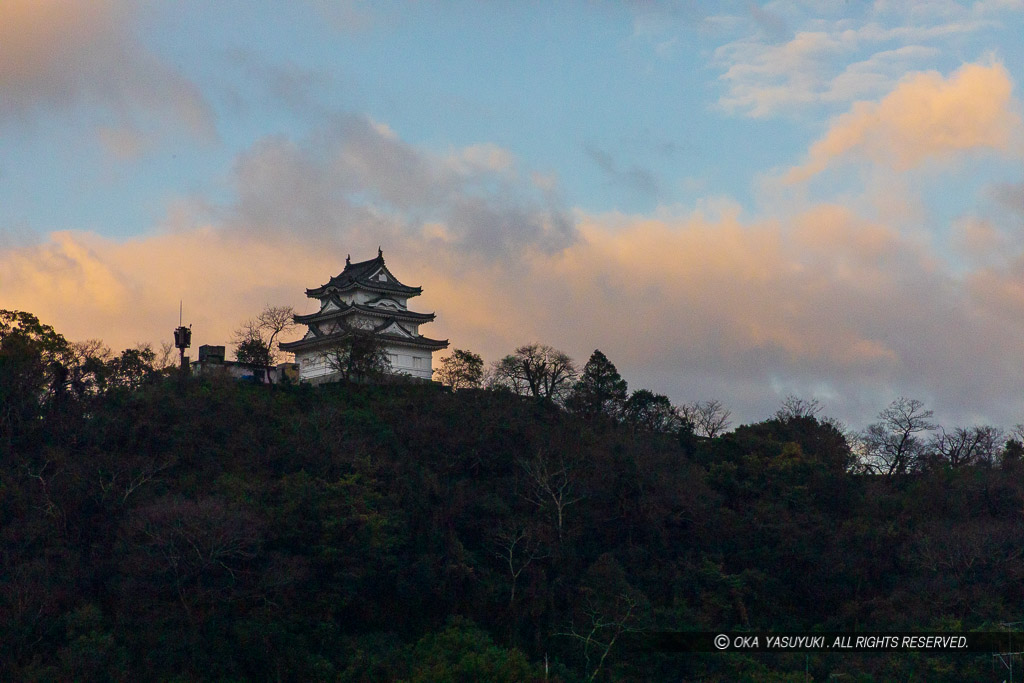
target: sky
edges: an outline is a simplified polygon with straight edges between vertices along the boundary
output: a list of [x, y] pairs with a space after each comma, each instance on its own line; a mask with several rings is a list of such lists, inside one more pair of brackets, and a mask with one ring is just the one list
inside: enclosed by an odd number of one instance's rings
[[631, 386], [666, 394], [676, 403], [716, 399], [732, 410], [735, 424], [767, 419], [788, 394], [820, 401], [826, 414], [860, 429], [900, 395], [923, 400], [945, 426], [1024, 423], [1024, 39], [1024, 0], [846, 0], [750, 2], [469, 2], [5, 0], [0, 4], [0, 308], [31, 311], [71, 340], [101, 339], [115, 350], [171, 340], [181, 302], [196, 345], [229, 343], [233, 331], [267, 305], [291, 305], [301, 314], [317, 308], [303, 293], [382, 247], [389, 268], [402, 282], [425, 289], [411, 307], [438, 314], [421, 332], [494, 361], [523, 343], [542, 342], [566, 351], [582, 365], [595, 348], [604, 351]]

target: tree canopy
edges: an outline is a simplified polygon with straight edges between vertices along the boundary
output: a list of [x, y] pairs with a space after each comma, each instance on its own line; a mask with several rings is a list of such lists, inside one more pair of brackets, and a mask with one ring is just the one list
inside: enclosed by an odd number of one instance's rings
[[623, 414], [628, 397], [627, 384], [618, 372], [614, 364], [599, 350], [594, 350], [568, 397], [566, 404], [569, 409], [590, 420], [601, 416], [611, 419], [619, 419]]
[[[99, 344], [69, 345], [33, 316], [0, 315], [0, 389], [21, 370], [20, 357], [37, 362], [23, 417], [12, 420], [15, 393], [5, 394], [0, 450], [0, 608], [3, 626], [1, 680], [552, 680], [770, 680], [821, 679], [961, 681], [985, 679], [992, 672], [990, 655], [813, 653], [808, 656], [730, 652], [678, 653], [659, 649], [651, 633], [687, 631], [987, 631], [1015, 618], [1024, 595], [1019, 516], [1024, 503], [1020, 441], [982, 427], [933, 429], [925, 405], [903, 399], [885, 434], [915, 425], [921, 464], [880, 476], [863, 474], [864, 444], [808, 405], [795, 403], [766, 420], [709, 435], [697, 434], [667, 398], [640, 388], [628, 396], [622, 419], [607, 420], [503, 391], [451, 391], [433, 384], [359, 384], [265, 386], [157, 371], [144, 348], [113, 355]], [[56, 385], [52, 362], [93, 381]]]
[[331, 344], [321, 351], [321, 356], [328, 369], [344, 380], [349, 381], [355, 380], [366, 381], [380, 378], [389, 371], [391, 366], [386, 347], [380, 339], [371, 332], [357, 328], [348, 328], [332, 340]]
[[438, 381], [454, 390], [481, 388], [484, 374], [484, 363], [481, 356], [471, 351], [456, 348], [452, 353], [442, 361], [440, 366], [435, 372]]
[[519, 347], [511, 354], [494, 363], [491, 369], [490, 386], [510, 390], [515, 393], [558, 402], [567, 396], [577, 377], [577, 370], [571, 358], [563, 352], [544, 344], [534, 343]]

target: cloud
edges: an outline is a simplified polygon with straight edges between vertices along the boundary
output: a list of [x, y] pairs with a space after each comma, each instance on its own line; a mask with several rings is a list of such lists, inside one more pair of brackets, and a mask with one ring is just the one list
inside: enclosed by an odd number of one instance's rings
[[358, 34], [368, 31], [380, 22], [380, 17], [376, 17], [367, 5], [357, 0], [305, 0], [331, 28], [340, 33], [349, 34]]
[[144, 135], [137, 130], [127, 127], [118, 128], [114, 127], [101, 127], [96, 131], [101, 143], [110, 155], [119, 160], [128, 160], [135, 159], [141, 156], [147, 147], [147, 142]]
[[[689, 210], [662, 208], [650, 214], [589, 214], [560, 207], [556, 180], [519, 172], [514, 157], [486, 143], [457, 150], [430, 151], [408, 143], [386, 125], [361, 117], [342, 117], [305, 139], [266, 137], [239, 158], [234, 174], [235, 200], [212, 208], [199, 201], [182, 203], [158, 233], [117, 241], [81, 231], [55, 232], [41, 243], [0, 248], [0, 285], [4, 307], [30, 310], [72, 339], [102, 337], [115, 348], [168, 340], [182, 299], [197, 344], [225, 344], [238, 325], [270, 303], [312, 312], [303, 292], [342, 270], [346, 253], [358, 260], [373, 256], [379, 243], [397, 276], [425, 291], [414, 307], [439, 314], [423, 332], [496, 359], [522, 343], [538, 340], [562, 348], [582, 362], [598, 347], [615, 362], [634, 388], [648, 387], [681, 402], [717, 396], [743, 420], [764, 419], [787, 391], [827, 398], [830, 413], [860, 426], [901, 393], [925, 399], [946, 420], [984, 419], [1012, 425], [1024, 410], [1018, 387], [1024, 380], [1024, 258], [1011, 254], [954, 268], [937, 256], [937, 247], [836, 203], [818, 203], [780, 219], [745, 218], [732, 200], [706, 201]], [[963, 245], [984, 251], [999, 227], [962, 222]], [[402, 196], [392, 176], [401, 166], [409, 192]]]
[[[1006, 376], [1008, 361], [1024, 349], [1022, 317], [1006, 318], [1006, 306], [992, 306], [981, 291], [966, 287], [956, 274], [942, 267], [932, 251], [890, 227], [865, 220], [838, 205], [818, 205], [782, 224], [771, 221], [743, 223], [730, 216], [710, 221], [698, 214], [655, 220], [645, 217], [581, 217], [581, 242], [537, 265], [515, 294], [542, 297], [546, 305], [531, 309], [532, 320], [516, 322], [538, 338], [553, 339], [581, 356], [597, 345], [633, 377], [684, 401], [717, 394], [749, 417], [767, 414], [774, 381], [805, 392], [827, 388], [838, 415], [857, 422], [868, 418], [896, 394], [922, 395], [949, 417], [969, 406], [993, 420], [1011, 420], [1024, 407], [1015, 396], [1015, 386], [1024, 376], [1018, 368]], [[993, 272], [988, 287], [1022, 291], [1020, 274]], [[1023, 296], [1011, 300], [1019, 308]]]
[[6, 0], [0, 4], [0, 87], [5, 95], [0, 100], [0, 122], [28, 122], [45, 113], [66, 112], [92, 107], [103, 110], [108, 138], [113, 129], [143, 130], [156, 136], [169, 124], [203, 140], [215, 136], [213, 113], [197, 87], [166, 62], [142, 46], [132, 35], [133, 8], [129, 3], [110, 0]]
[[833, 55], [851, 50], [840, 37], [823, 32], [800, 31], [790, 40], [780, 45], [766, 44], [757, 39], [735, 41], [715, 49], [715, 61], [727, 68], [719, 78], [727, 84], [728, 92], [720, 98], [719, 103], [726, 111], [760, 117], [774, 113], [782, 107], [813, 102], [821, 97], [821, 92], [827, 89], [827, 80], [822, 71], [822, 64]]
[[[559, 250], [508, 249], [501, 259], [479, 259], [439, 244], [430, 229], [380, 242], [397, 276], [426, 290], [416, 308], [438, 312], [438, 320], [423, 331], [494, 359], [525, 341], [539, 340], [561, 347], [582, 361], [600, 347], [636, 387], [647, 386], [681, 401], [717, 396], [745, 419], [763, 419], [786, 390], [828, 396], [833, 414], [861, 424], [899, 393], [920, 396], [952, 419], [964, 419], [965, 406], [988, 419], [1011, 425], [1024, 408], [1018, 389], [1024, 374], [1017, 361], [1024, 347], [1024, 266], [1020, 260], [959, 275], [942, 267], [928, 247], [907, 239], [890, 226], [867, 221], [841, 206], [822, 203], [786, 221], [741, 221], [735, 212], [711, 218], [699, 212], [660, 216], [576, 214], [579, 239]], [[121, 242], [82, 232], [53, 233], [46, 243], [0, 251], [4, 306], [31, 310], [73, 339], [101, 337], [115, 347], [169, 339], [181, 298], [198, 343], [225, 344], [236, 325], [268, 304], [292, 304], [302, 313], [311, 309], [302, 292], [341, 270], [346, 252], [356, 260], [373, 255], [379, 235], [370, 232], [335, 236], [329, 244], [316, 244], [293, 234], [245, 233], [206, 224]], [[515, 223], [514, 214], [486, 216], [500, 225]], [[441, 220], [432, 229], [448, 233], [452, 226]]]
[[941, 51], [936, 48], [914, 45], [910, 45], [895, 49], [876, 52], [867, 59], [848, 64], [842, 72], [830, 81], [825, 89], [820, 92], [819, 99], [823, 102], [831, 102], [846, 103], [868, 95], [883, 93], [892, 88], [907, 71], [909, 65], [923, 62], [939, 55]]
[[995, 225], [990, 221], [974, 216], [964, 216], [954, 224], [952, 233], [954, 247], [961, 253], [968, 258], [981, 261], [1007, 253], [1008, 249], [1011, 245], [1007, 236]]
[[450, 162], [460, 173], [465, 174], [480, 171], [498, 173], [508, 173], [514, 171], [515, 161], [510, 152], [494, 144], [484, 143], [469, 146], [450, 156]]
[[816, 7], [816, 16], [807, 16], [798, 5], [776, 3], [773, 20], [777, 26], [795, 25], [791, 38], [780, 40], [788, 31], [767, 29], [762, 16], [754, 12], [749, 19], [739, 18], [746, 34], [716, 48], [712, 62], [722, 70], [719, 79], [726, 88], [718, 103], [726, 112], [758, 118], [798, 112], [806, 108], [845, 105], [854, 100], [879, 96], [892, 89], [905, 72], [929, 67], [944, 53], [937, 44], [999, 26], [998, 17], [1010, 7], [965, 8], [955, 3], [878, 3], [852, 11], [847, 3], [834, 19], [825, 7]]
[[[312, 68], [290, 59], [281, 62], [273, 60], [263, 51], [233, 47], [224, 52], [226, 70], [219, 74], [224, 80], [218, 88], [235, 110], [244, 111], [251, 108], [253, 112], [265, 113], [271, 110], [283, 110], [294, 116], [306, 121], [317, 122], [330, 115], [330, 108], [324, 103], [324, 96], [341, 89], [349, 87], [344, 78], [326, 69]], [[238, 79], [231, 79], [229, 70], [235, 70], [242, 81], [250, 86], [248, 93], [240, 87]]]
[[789, 34], [789, 30], [785, 20], [780, 16], [763, 7], [753, 2], [747, 2], [747, 9], [753, 21], [768, 38], [775, 40], [780, 40], [785, 38]]
[[991, 194], [993, 198], [1008, 209], [1020, 215], [1024, 215], [1024, 183], [1018, 184], [1001, 183], [991, 189]]
[[[698, 212], [662, 216], [577, 214], [580, 239], [560, 250], [511, 249], [502, 260], [482, 260], [438, 245], [429, 229], [383, 243], [385, 255], [398, 277], [426, 290], [417, 307], [438, 312], [438, 321], [423, 332], [478, 351], [492, 360], [525, 341], [540, 340], [562, 347], [582, 360], [596, 347], [605, 351], [634, 384], [669, 393], [677, 401], [712, 396], [723, 398], [743, 419], [761, 419], [772, 411], [777, 391], [813, 391], [830, 396], [830, 411], [853, 422], [867, 420], [897, 393], [919, 395], [956, 418], [967, 404], [981, 415], [1011, 424], [1023, 407], [1016, 390], [1024, 376], [1014, 360], [1024, 349], [1024, 266], [986, 267], [960, 277], [938, 266], [933, 253], [887, 225], [866, 221], [839, 205], [818, 205], [787, 221], [740, 221], [734, 212], [710, 217]], [[225, 343], [239, 324], [267, 304], [291, 304], [306, 313], [311, 305], [301, 294], [340, 270], [347, 252], [357, 259], [374, 254], [374, 232], [338, 236], [328, 245], [317, 245], [288, 233], [247, 233], [207, 224], [123, 242], [107, 240], [86, 232], [54, 232], [47, 243], [0, 251], [4, 306], [32, 310], [73, 339], [101, 337], [116, 347], [169, 339], [179, 298], [199, 343]], [[515, 214], [486, 216], [500, 225], [516, 221]], [[453, 227], [442, 220], [432, 226], [445, 233]]]
[[583, 148], [586, 155], [605, 175], [612, 186], [625, 189], [629, 193], [642, 196], [647, 199], [657, 198], [661, 193], [657, 179], [650, 170], [636, 165], [623, 169], [611, 154], [593, 145], [588, 144]]
[[859, 102], [847, 113], [834, 120], [825, 135], [811, 146], [806, 163], [789, 171], [786, 177], [789, 182], [802, 182], [823, 171], [838, 160], [854, 157], [903, 171], [918, 167], [927, 162], [945, 162], [971, 151], [986, 151], [1007, 154], [1020, 154], [1021, 121], [1012, 94], [1013, 85], [1005, 68], [999, 62], [988, 65], [966, 64], [946, 79], [936, 72], [917, 73], [907, 77], [890, 93], [877, 102]]
[[53, 232], [45, 243], [0, 251], [0, 288], [4, 293], [4, 307], [31, 311], [54, 325], [70, 339], [100, 338], [117, 350], [143, 342], [169, 341], [173, 328], [177, 326], [179, 301], [183, 302], [186, 322], [194, 325], [196, 343], [224, 344], [238, 325], [270, 303], [300, 303], [308, 275], [297, 263], [302, 263], [313, 271], [329, 272], [337, 266], [335, 259], [314, 249], [291, 246], [288, 240], [249, 240], [206, 226], [196, 229], [119, 241], [80, 231]]
[[492, 144], [472, 145], [456, 151], [434, 152], [408, 144], [386, 126], [360, 116], [339, 116], [302, 141], [282, 136], [265, 137], [238, 158], [232, 177], [237, 199], [214, 213], [238, 232], [289, 233], [317, 243], [372, 234], [395, 242], [419, 236], [428, 227], [437, 247], [489, 259], [520, 249], [559, 250], [577, 238], [571, 215], [561, 206], [551, 182], [538, 186], [534, 177], [520, 177], [510, 152]]

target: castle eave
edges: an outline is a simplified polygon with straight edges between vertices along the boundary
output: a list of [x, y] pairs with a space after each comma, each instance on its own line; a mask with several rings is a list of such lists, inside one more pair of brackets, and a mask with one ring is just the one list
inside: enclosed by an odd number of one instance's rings
[[[449, 341], [429, 338], [419, 335], [415, 337], [406, 337], [390, 334], [379, 334], [375, 337], [385, 344], [407, 346], [416, 348], [429, 349], [433, 351], [444, 349], [449, 346]], [[328, 348], [332, 345], [344, 339], [344, 332], [331, 335], [326, 335], [310, 339], [304, 339], [293, 342], [280, 344], [281, 350], [293, 353]]]
[[381, 308], [359, 304], [345, 304], [339, 301], [340, 307], [329, 311], [319, 311], [311, 314], [301, 315], [295, 315], [294, 319], [297, 323], [304, 324], [314, 323], [347, 316], [353, 313], [357, 312], [376, 317], [396, 319], [420, 324], [433, 321], [436, 317], [434, 313], [422, 313], [401, 309]]

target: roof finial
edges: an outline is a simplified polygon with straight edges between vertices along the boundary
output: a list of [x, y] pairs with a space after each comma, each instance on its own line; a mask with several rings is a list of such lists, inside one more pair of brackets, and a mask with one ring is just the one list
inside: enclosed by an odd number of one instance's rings
[[346, 266], [349, 266], [350, 264], [350, 254], [347, 254], [346, 259]]
[[382, 258], [382, 250], [379, 244], [378, 249], [378, 258]]

